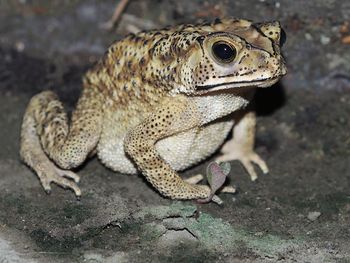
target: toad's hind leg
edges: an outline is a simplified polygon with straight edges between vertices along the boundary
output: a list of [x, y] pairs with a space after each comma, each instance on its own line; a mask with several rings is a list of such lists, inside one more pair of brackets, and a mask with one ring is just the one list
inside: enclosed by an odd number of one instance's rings
[[24, 162], [34, 170], [38, 176], [44, 188], [48, 193], [51, 190], [50, 183], [53, 182], [63, 187], [72, 189], [78, 197], [82, 194], [76, 183], [79, 181], [79, 176], [68, 170], [81, 164], [86, 158], [89, 153], [95, 148], [99, 138], [101, 129], [102, 116], [99, 97], [93, 95], [94, 101], [87, 100], [87, 97], [91, 98], [90, 90], [84, 90], [82, 95], [78, 102], [77, 107], [72, 116], [71, 127], [68, 126], [68, 120], [62, 104], [54, 93], [50, 91], [45, 91], [33, 97], [30, 102], [26, 110], [22, 124], [20, 154]]

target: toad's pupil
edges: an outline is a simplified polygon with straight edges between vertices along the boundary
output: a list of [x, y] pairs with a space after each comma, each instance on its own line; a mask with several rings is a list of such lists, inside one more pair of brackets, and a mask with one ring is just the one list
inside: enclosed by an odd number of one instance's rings
[[218, 42], [214, 44], [212, 48], [214, 55], [223, 62], [227, 62], [226, 63], [230, 62], [235, 58], [236, 54], [236, 50], [231, 46], [225, 43], [221, 42]]

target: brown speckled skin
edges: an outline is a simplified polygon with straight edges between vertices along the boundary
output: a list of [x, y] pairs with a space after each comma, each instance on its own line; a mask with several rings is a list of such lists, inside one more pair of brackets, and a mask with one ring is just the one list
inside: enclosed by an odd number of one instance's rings
[[[125, 173], [136, 173], [138, 169], [158, 191], [165, 196], [176, 199], [195, 199], [208, 197], [210, 191], [208, 187], [203, 185], [192, 185], [183, 181], [176, 172], [192, 165], [212, 154], [221, 145], [235, 123], [233, 139], [225, 144], [219, 160], [240, 159], [254, 180], [256, 175], [251, 163], [256, 163], [267, 173], [267, 166], [253, 150], [255, 127], [255, 114], [243, 111], [252, 97], [255, 87], [266, 87], [271, 85], [287, 72], [280, 51], [280, 25], [276, 22], [255, 24], [245, 20], [230, 19], [216, 20], [210, 24], [192, 25], [184, 25], [130, 35], [111, 45], [104, 56], [85, 76], [83, 82], [83, 90], [69, 125], [66, 114], [60, 101], [52, 92], [46, 91], [34, 96], [30, 101], [23, 120], [21, 138], [21, 157], [37, 174], [45, 190], [50, 191], [50, 182], [73, 189], [78, 197], [81, 193], [78, 186], [79, 176], [68, 170], [80, 165], [90, 155], [97, 153], [101, 161], [113, 170]], [[237, 51], [232, 61], [222, 61], [215, 56], [212, 49], [214, 43], [227, 43]]]

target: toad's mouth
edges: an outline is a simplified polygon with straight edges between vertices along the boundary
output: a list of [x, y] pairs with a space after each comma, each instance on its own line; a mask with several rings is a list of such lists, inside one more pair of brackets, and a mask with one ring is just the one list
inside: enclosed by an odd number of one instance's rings
[[272, 85], [280, 79], [280, 76], [278, 77], [265, 78], [253, 81], [235, 81], [223, 83], [214, 84], [210, 85], [196, 86], [196, 90], [199, 92], [211, 91], [216, 90], [233, 88], [252, 87], [264, 87]]

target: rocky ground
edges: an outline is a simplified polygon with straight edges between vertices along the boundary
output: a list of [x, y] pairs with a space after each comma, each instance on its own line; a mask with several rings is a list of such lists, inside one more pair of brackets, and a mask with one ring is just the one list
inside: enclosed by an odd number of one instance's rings
[[[284, 262], [350, 262], [350, 93], [350, 1], [321, 0], [299, 1], [131, 1], [116, 30], [110, 31], [102, 30], [100, 25], [111, 17], [116, 1], [79, 0], [67, 1], [0, 1], [0, 232], [0, 262]], [[220, 195], [224, 202], [222, 206], [214, 204], [199, 205], [192, 202], [178, 202], [163, 198], [149, 186], [141, 176], [129, 176], [115, 173], [103, 167], [95, 157], [77, 171], [82, 177], [80, 185], [83, 192], [81, 200], [76, 200], [72, 192], [53, 186], [52, 195], [46, 195], [34, 174], [20, 162], [18, 154], [21, 119], [30, 97], [42, 90], [53, 89], [66, 102], [67, 109], [71, 109], [78, 97], [81, 76], [103, 53], [109, 43], [131, 30], [210, 19], [216, 16], [233, 16], [258, 20], [280, 20], [287, 33], [287, 42], [284, 47], [289, 73], [277, 86], [259, 91], [256, 97], [256, 105], [259, 116], [256, 149], [268, 162], [271, 172], [267, 175], [261, 175], [257, 182], [251, 182], [239, 162], [232, 162], [230, 182], [239, 188], [236, 195]], [[183, 177], [205, 172], [207, 161], [183, 173]]]

